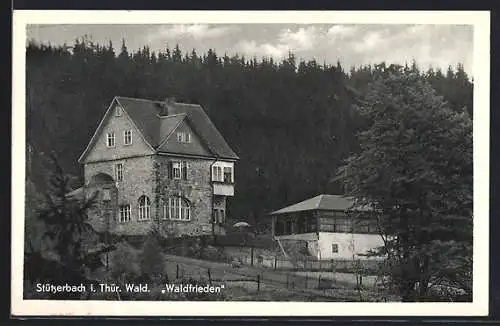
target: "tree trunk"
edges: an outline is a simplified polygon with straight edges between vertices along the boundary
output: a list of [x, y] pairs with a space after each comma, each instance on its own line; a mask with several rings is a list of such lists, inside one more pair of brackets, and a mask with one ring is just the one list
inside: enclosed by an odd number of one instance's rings
[[429, 267], [429, 258], [426, 254], [423, 258], [423, 260], [422, 265], [420, 270], [419, 293], [419, 301], [425, 300], [428, 294], [428, 289], [430, 278], [429, 280], [429, 275], [428, 271]]

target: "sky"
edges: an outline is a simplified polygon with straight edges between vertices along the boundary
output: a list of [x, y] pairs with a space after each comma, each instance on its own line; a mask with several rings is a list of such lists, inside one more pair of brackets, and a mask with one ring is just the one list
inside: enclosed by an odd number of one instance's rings
[[225, 53], [230, 56], [237, 54], [250, 58], [272, 57], [279, 60], [287, 56], [289, 51], [293, 52], [298, 59], [307, 60], [315, 59], [319, 63], [335, 64], [339, 60], [345, 70], [352, 66], [382, 62], [403, 64], [415, 60], [420, 68], [425, 70], [431, 67], [446, 70], [449, 65], [455, 67], [458, 63], [462, 63], [467, 74], [472, 77], [473, 53], [473, 25], [437, 25], [423, 24], [419, 25], [371, 24], [198, 24], [120, 25], [116, 24], [102, 25], [80, 24], [76, 25], [27, 25], [27, 39], [54, 45], [73, 44], [75, 39], [85, 35], [92, 40], [101, 44], [108, 44], [110, 40], [118, 53], [123, 38], [130, 52], [148, 45], [152, 51], [162, 51], [168, 46], [172, 49], [177, 43], [183, 52], [195, 49], [198, 54], [206, 52], [209, 48], [214, 49], [220, 57]]

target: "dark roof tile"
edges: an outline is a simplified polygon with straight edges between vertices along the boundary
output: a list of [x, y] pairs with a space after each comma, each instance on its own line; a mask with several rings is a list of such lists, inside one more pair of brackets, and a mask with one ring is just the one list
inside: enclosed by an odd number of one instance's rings
[[270, 213], [270, 215], [275, 215], [302, 211], [317, 210], [347, 210], [353, 207], [355, 198], [341, 195], [329, 195], [323, 194], [300, 202]]
[[[117, 100], [129, 115], [152, 147], [156, 149], [172, 130], [182, 118], [182, 114], [186, 115], [196, 131], [206, 143], [211, 152], [217, 157], [237, 160], [239, 158], [229, 146], [218, 130], [200, 105], [181, 103], [169, 101], [164, 102], [124, 97], [116, 97]], [[176, 118], [170, 117], [175, 116]]]

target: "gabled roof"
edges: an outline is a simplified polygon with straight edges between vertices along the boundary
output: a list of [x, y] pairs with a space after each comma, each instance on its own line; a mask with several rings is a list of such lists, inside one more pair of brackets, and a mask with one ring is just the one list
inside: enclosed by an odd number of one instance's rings
[[[154, 150], [158, 150], [159, 146], [180, 123], [184, 119], [188, 119], [194, 130], [201, 138], [215, 157], [225, 159], [238, 160], [239, 158], [229, 146], [218, 130], [200, 105], [180, 103], [169, 101], [164, 102], [118, 96], [112, 101], [116, 101], [125, 111], [139, 130], [146, 141]], [[91, 142], [81, 157], [80, 160], [85, 156], [101, 127], [102, 121]], [[109, 115], [109, 107], [106, 115], [103, 120]]]
[[331, 195], [323, 194], [292, 205], [270, 213], [270, 215], [275, 215], [295, 212], [315, 210], [331, 210], [342, 211], [350, 209], [354, 204], [354, 198], [346, 196], [340, 195]]
[[[175, 115], [185, 114], [187, 118], [191, 123], [198, 134], [207, 145], [209, 149], [215, 156], [228, 159], [240, 159], [229, 146], [218, 130], [200, 105], [181, 103], [170, 101], [165, 102], [131, 98], [125, 97], [116, 97], [117, 100], [127, 112], [134, 121], [152, 147], [156, 149], [168, 134], [165, 134], [176, 120], [161, 122], [167, 117]], [[175, 119], [182, 119], [180, 116]], [[162, 115], [158, 115], [159, 111]]]
[[156, 148], [161, 140], [162, 136], [160, 133], [160, 119], [158, 115], [158, 102], [141, 99], [135, 99], [117, 96], [115, 98], [121, 107], [126, 111], [146, 140], [153, 148]]
[[186, 117], [187, 115], [184, 113], [181, 114], [178, 114], [166, 116], [161, 117], [160, 122], [160, 131], [161, 139], [158, 145], [158, 148], [168, 137], [181, 123]]

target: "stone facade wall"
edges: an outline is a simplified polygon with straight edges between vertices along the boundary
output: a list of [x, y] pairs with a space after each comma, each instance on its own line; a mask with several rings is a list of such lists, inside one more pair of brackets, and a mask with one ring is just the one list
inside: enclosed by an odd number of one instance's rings
[[[179, 158], [170, 156], [158, 155], [155, 158], [155, 166], [157, 182], [155, 194], [155, 204], [159, 207], [157, 217], [162, 230], [166, 233], [178, 236], [183, 235], [195, 235], [212, 234], [212, 219], [213, 191], [210, 177], [212, 160], [204, 159]], [[164, 208], [167, 204], [167, 198], [180, 195], [189, 201], [191, 210], [189, 221], [170, 220], [165, 214]], [[189, 165], [187, 180], [179, 179], [171, 179], [169, 175], [169, 165], [171, 161], [186, 161]]]
[[[106, 220], [107, 216], [111, 217], [110, 224], [111, 232], [127, 235], [143, 235], [148, 233], [154, 224], [158, 224], [165, 234], [172, 234], [176, 236], [189, 235], [225, 234], [224, 225], [212, 224], [213, 208], [226, 210], [226, 198], [218, 195], [214, 201], [211, 177], [211, 165], [214, 160], [194, 158], [182, 158], [160, 155], [136, 157], [97, 162], [85, 163], [84, 173], [86, 182], [86, 193], [90, 194], [98, 190], [102, 192], [102, 187], [89, 184], [92, 177], [100, 173], [104, 173], [114, 178], [114, 166], [118, 163], [123, 163], [123, 181], [115, 182], [116, 188], [110, 203], [104, 203], [99, 199], [95, 208], [89, 212], [90, 221], [99, 231], [107, 228]], [[189, 201], [191, 210], [190, 221], [170, 220], [166, 214], [167, 197], [180, 195]], [[186, 161], [188, 165], [188, 173], [187, 180], [181, 179], [171, 179], [169, 173], [169, 165], [171, 161]], [[143, 195], [149, 197], [151, 203], [149, 220], [138, 220], [138, 199]], [[119, 222], [119, 205], [131, 204], [131, 222]]]
[[[116, 186], [117, 194], [113, 203], [112, 221], [114, 226], [113, 231], [119, 234], [146, 234], [151, 229], [151, 225], [156, 213], [154, 202], [155, 177], [154, 173], [152, 156], [137, 157], [108, 161], [89, 163], [85, 164], [85, 181], [90, 181], [93, 176], [99, 173], [105, 173], [114, 178], [114, 165], [117, 163], [123, 163], [123, 181], [115, 182]], [[151, 202], [150, 215], [150, 220], [138, 221], [138, 199], [143, 195], [148, 196]], [[118, 207], [125, 204], [131, 204], [131, 221], [123, 223], [119, 222], [119, 212]], [[95, 214], [102, 214], [102, 208], [94, 213], [91, 219], [96, 220], [100, 220]], [[90, 189], [88, 183], [86, 188]]]
[[[116, 187], [112, 186], [107, 186], [98, 185], [94, 186], [87, 186], [85, 191], [87, 199], [94, 195], [96, 196], [94, 204], [88, 213], [90, 223], [97, 232], [104, 232], [108, 230], [112, 233], [116, 228], [117, 221], [116, 217], [118, 197], [118, 193]], [[104, 188], [109, 189], [111, 201], [103, 201], [103, 192]]]

